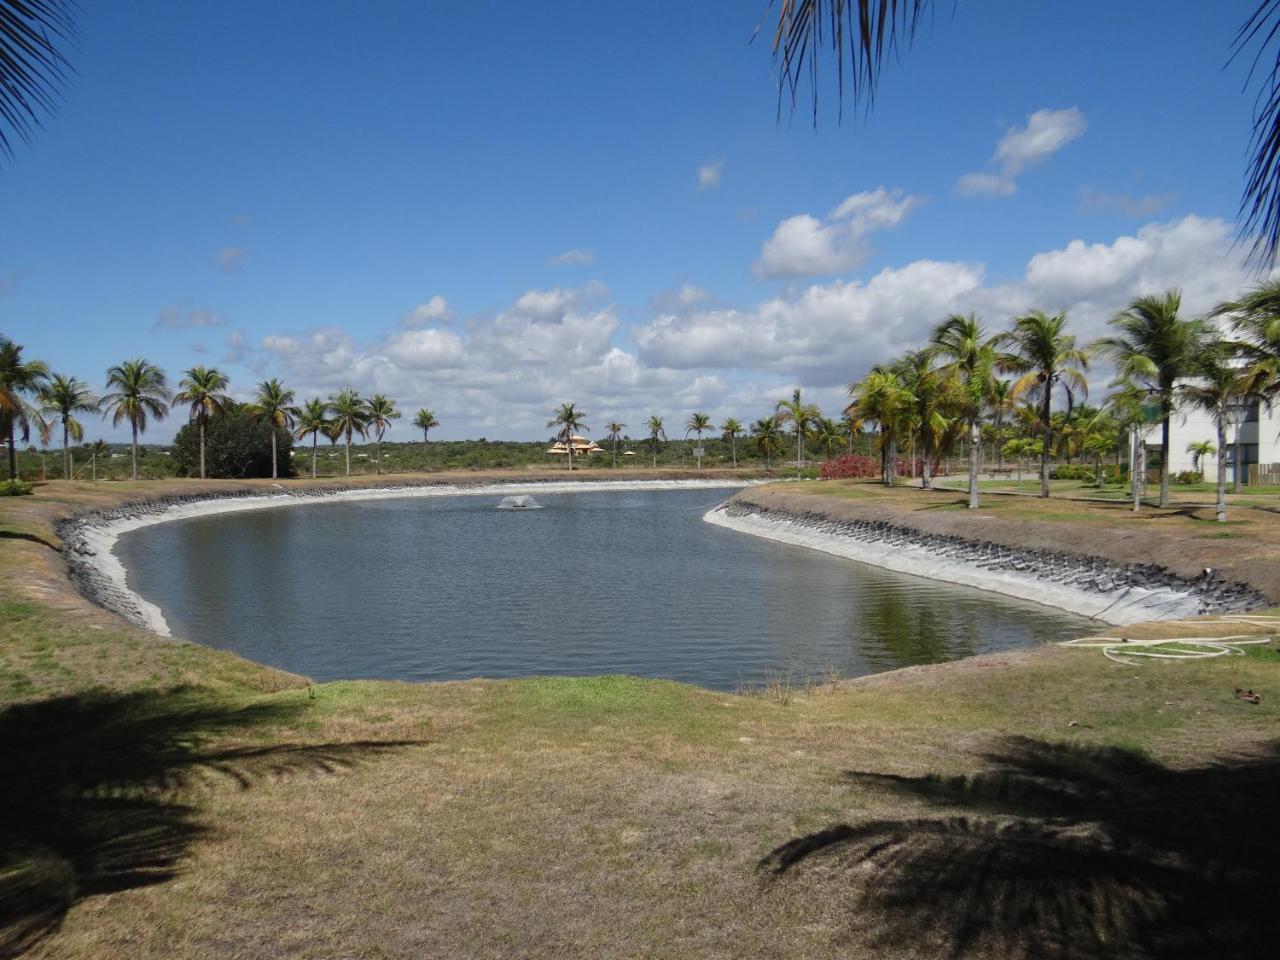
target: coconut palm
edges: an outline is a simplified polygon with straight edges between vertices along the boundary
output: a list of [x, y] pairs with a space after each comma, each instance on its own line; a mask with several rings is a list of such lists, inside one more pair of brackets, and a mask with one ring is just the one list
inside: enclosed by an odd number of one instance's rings
[[413, 422], [415, 426], [423, 431], [424, 451], [424, 467], [427, 463], [427, 450], [429, 430], [439, 426], [439, 422], [434, 413], [429, 408], [420, 408], [416, 415]]
[[99, 401], [94, 397], [88, 385], [79, 379], [55, 374], [51, 376], [46, 384], [40, 389], [39, 398], [43, 413], [56, 418], [62, 425], [63, 469], [63, 479], [72, 479], [72, 457], [69, 444], [72, 439], [81, 443], [84, 434], [83, 426], [76, 417], [76, 413], [98, 413], [100, 409]]
[[109, 453], [109, 446], [103, 439], [97, 439], [89, 446], [91, 469], [91, 480], [96, 481], [96, 468], [98, 460], [106, 457]]
[[736, 453], [736, 439], [743, 431], [743, 427], [741, 423], [730, 416], [720, 427], [723, 438], [729, 440], [731, 447], [732, 464], [735, 470], [737, 466]]
[[854, 424], [875, 423], [877, 431], [877, 445], [881, 458], [881, 480], [887, 486], [892, 486], [896, 472], [897, 446], [899, 435], [909, 430], [909, 418], [916, 399], [905, 387], [894, 366], [881, 364], [873, 367], [862, 380], [851, 384], [848, 389], [852, 401], [844, 412]]
[[1199, 475], [1201, 484], [1204, 482], [1204, 476], [1202, 460], [1204, 456], [1213, 456], [1217, 450], [1213, 442], [1208, 440], [1190, 442], [1186, 448], [1186, 452], [1192, 454], [1192, 471]]
[[1076, 346], [1075, 337], [1065, 332], [1069, 320], [1065, 312], [1050, 316], [1039, 310], [1014, 319], [1013, 329], [995, 337], [995, 345], [999, 351], [995, 362], [999, 369], [1021, 375], [1010, 390], [1014, 401], [1026, 396], [1036, 402], [1036, 416], [1042, 435], [1040, 458], [1041, 497], [1049, 497], [1049, 457], [1052, 446], [1051, 410], [1055, 389], [1064, 393], [1069, 412], [1077, 395], [1087, 396], [1085, 373], [1088, 369], [1089, 352]]
[[996, 349], [976, 315], [971, 313], [967, 316], [952, 314], [935, 328], [930, 341], [933, 352], [948, 365], [947, 370], [957, 378], [963, 389], [963, 415], [969, 427], [968, 509], [976, 509], [980, 506], [978, 480], [980, 453], [982, 448], [981, 431], [982, 410], [991, 397], [995, 379], [993, 373]]
[[71, 43], [75, 32], [72, 14], [78, 6], [71, 0], [0, 0], [0, 157], [12, 157], [15, 138], [26, 142], [41, 125], [41, 113], [53, 113], [62, 86], [72, 69], [58, 45]]
[[218, 369], [196, 366], [185, 372], [183, 378], [178, 384], [179, 392], [173, 396], [173, 404], [190, 405], [190, 420], [196, 423], [198, 429], [199, 475], [202, 480], [206, 478], [205, 455], [205, 443], [206, 425], [209, 418], [222, 413], [232, 399], [224, 392], [229, 384], [229, 378]]
[[340, 438], [345, 438], [345, 453], [346, 475], [349, 476], [351, 471], [351, 443], [353, 434], [366, 435], [368, 423], [367, 404], [355, 390], [346, 389], [332, 396], [328, 402], [328, 410], [331, 415], [331, 436], [335, 441]]
[[646, 426], [649, 431], [648, 437], [651, 450], [653, 467], [656, 468], [656, 463], [659, 441], [666, 439], [663, 422], [663, 418], [657, 415], [653, 415], [649, 419]]
[[797, 476], [800, 476], [804, 458], [804, 439], [812, 423], [820, 416], [820, 412], [816, 406], [802, 403], [801, 388], [795, 388], [791, 400], [779, 401], [775, 409], [780, 419], [780, 423], [791, 423], [794, 427], [797, 454], [796, 465]]
[[381, 443], [386, 431], [394, 420], [400, 418], [401, 414], [395, 407], [394, 401], [382, 394], [375, 394], [369, 399], [366, 409], [369, 425], [375, 436], [376, 474], [381, 475]]
[[28, 399], [37, 397], [49, 379], [48, 367], [41, 361], [22, 359], [23, 348], [4, 337], [0, 337], [0, 427], [8, 444], [9, 480], [17, 479], [16, 452], [16, 433], [20, 429], [23, 441], [29, 440], [32, 422], [40, 429], [43, 425], [39, 411]]
[[131, 424], [132, 479], [138, 480], [138, 438], [146, 429], [149, 419], [163, 420], [169, 412], [167, 382], [162, 369], [143, 358], [137, 358], [109, 368], [106, 373], [106, 385], [113, 390], [101, 398], [106, 413], [111, 415], [113, 426], [126, 420]]
[[312, 440], [311, 475], [313, 479], [317, 476], [317, 450], [318, 436], [322, 433], [328, 435], [331, 428], [331, 422], [328, 418], [328, 405], [321, 399], [317, 397], [307, 401], [296, 413], [294, 431], [294, 436], [298, 441], [310, 436]]
[[831, 418], [819, 418], [816, 422], [814, 432], [813, 441], [817, 446], [825, 448], [828, 457], [833, 456], [838, 448], [844, 445], [846, 441], [846, 435], [841, 422]]
[[578, 432], [590, 432], [584, 422], [585, 412], [580, 410], [572, 403], [566, 403], [561, 405], [555, 416], [546, 423], [548, 427], [560, 427], [556, 438], [563, 442], [567, 450], [568, 469], [572, 471], [574, 454], [573, 439]]
[[[1178, 386], [1184, 402], [1210, 413], [1216, 427], [1217, 477], [1217, 496], [1216, 519], [1220, 522], [1226, 522], [1226, 427], [1232, 413], [1248, 383], [1233, 361], [1234, 347], [1223, 341], [1217, 341], [1202, 352], [1192, 378]], [[1215, 453], [1215, 444], [1203, 441], [1189, 445], [1188, 450], [1194, 453], [1198, 470], [1201, 457]], [[1238, 453], [1239, 443], [1237, 438], [1236, 447], [1237, 453], [1234, 471], [1238, 477], [1240, 467]]]
[[767, 469], [771, 468], [771, 458], [781, 451], [783, 443], [783, 436], [778, 417], [774, 415], [757, 420], [752, 426], [751, 431], [758, 452], [764, 456]]
[[893, 367], [903, 386], [912, 398], [910, 421], [919, 434], [922, 453], [921, 481], [924, 489], [931, 489], [933, 464], [937, 460], [955, 420], [955, 414], [961, 409], [962, 397], [958, 382], [947, 374], [945, 370], [936, 366], [933, 351], [927, 349], [909, 352]]
[[1160, 295], [1143, 296], [1133, 300], [1125, 310], [1115, 315], [1109, 323], [1117, 332], [1098, 341], [1095, 347], [1112, 359], [1118, 374], [1146, 388], [1160, 408], [1161, 440], [1161, 472], [1159, 506], [1167, 508], [1169, 500], [1170, 425], [1177, 398], [1176, 385], [1194, 370], [1205, 347], [1207, 332], [1206, 322], [1201, 318], [1184, 319], [1179, 316], [1181, 301], [1180, 291], [1173, 290]]
[[293, 404], [295, 392], [284, 387], [276, 377], [259, 383], [254, 401], [248, 408], [251, 418], [267, 420], [271, 442], [272, 466], [272, 479], [278, 479], [277, 456], [278, 431], [291, 431], [299, 411]]
[[1001, 379], [993, 375], [990, 393], [987, 400], [988, 410], [992, 420], [994, 443], [997, 454], [997, 469], [1003, 468], [1003, 443], [1005, 432], [1004, 425], [1007, 418], [1013, 413], [1016, 406], [1012, 393], [1012, 381]]
[[615, 469], [617, 466], [617, 449], [618, 443], [621, 438], [626, 425], [615, 421], [610, 421], [607, 426], [608, 432], [607, 439], [611, 442], [612, 452], [612, 464]]
[[709, 414], [694, 412], [686, 424], [686, 440], [690, 432], [697, 436], [697, 469], [701, 468], [701, 448], [702, 434], [706, 431], [713, 429], [713, 422]]

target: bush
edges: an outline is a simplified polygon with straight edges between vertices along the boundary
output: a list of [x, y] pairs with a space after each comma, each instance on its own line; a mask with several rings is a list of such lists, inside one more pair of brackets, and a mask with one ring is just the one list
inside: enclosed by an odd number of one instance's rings
[[1051, 470], [1049, 479], [1060, 480], [1087, 480], [1092, 481], [1096, 478], [1094, 472], [1090, 467], [1079, 465], [1059, 465]]
[[1182, 471], [1172, 477], [1174, 484], [1185, 485], [1197, 484], [1203, 481], [1198, 471]]
[[33, 484], [19, 479], [11, 480], [0, 481], [0, 496], [18, 496], [31, 495], [33, 492]]
[[820, 479], [846, 479], [879, 478], [881, 474], [881, 465], [878, 459], [860, 455], [844, 455], [825, 461], [820, 465]]
[[[206, 425], [206, 475], [211, 478], [249, 478], [271, 477], [271, 436], [267, 421], [252, 419], [244, 405], [235, 405], [209, 420]], [[179, 475], [199, 477], [199, 436], [197, 424], [189, 423], [181, 428], [175, 438], [172, 457]], [[280, 477], [293, 477], [292, 442], [288, 430], [277, 430], [277, 451], [278, 473]]]

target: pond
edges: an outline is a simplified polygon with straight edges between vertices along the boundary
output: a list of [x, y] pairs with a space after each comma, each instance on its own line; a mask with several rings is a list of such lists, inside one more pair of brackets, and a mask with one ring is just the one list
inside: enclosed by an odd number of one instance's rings
[[626, 490], [536, 494], [541, 510], [497, 510], [499, 497], [461, 496], [319, 503], [185, 519], [124, 533], [117, 547], [132, 589], [162, 609], [174, 634], [323, 681], [347, 677], [413, 680], [620, 673], [669, 678], [729, 691], [785, 674], [802, 681], [835, 670], [845, 677], [1067, 638], [1089, 632], [1091, 622], [1062, 611], [889, 571], [712, 526], [700, 517], [733, 490]]

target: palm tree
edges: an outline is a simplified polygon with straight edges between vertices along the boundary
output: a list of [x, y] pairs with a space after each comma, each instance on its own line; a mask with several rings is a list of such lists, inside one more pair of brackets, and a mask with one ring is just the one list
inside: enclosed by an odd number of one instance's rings
[[77, 5], [71, 0], [0, 0], [0, 156], [7, 158], [13, 156], [14, 138], [27, 142], [41, 125], [41, 113], [53, 113], [60, 91], [72, 69], [58, 45], [72, 42], [75, 32], [72, 14]]
[[611, 441], [612, 451], [612, 464], [615, 469], [617, 466], [617, 446], [626, 425], [615, 421], [610, 421], [607, 426], [608, 430], [607, 440]]
[[63, 479], [72, 479], [72, 464], [69, 442], [72, 438], [79, 443], [83, 438], [83, 426], [75, 417], [76, 413], [99, 413], [100, 403], [93, 395], [88, 384], [75, 378], [54, 374], [40, 391], [39, 398], [42, 405], [42, 412], [58, 418], [62, 424]]
[[875, 365], [862, 380], [851, 384], [848, 389], [852, 400], [845, 413], [854, 424], [876, 423], [878, 438], [877, 444], [881, 457], [882, 482], [887, 486], [892, 486], [896, 469], [898, 435], [908, 429], [907, 421], [916, 398], [904, 385], [894, 365]]
[[375, 435], [376, 474], [381, 475], [381, 444], [384, 434], [394, 420], [400, 418], [401, 413], [395, 409], [394, 401], [382, 394], [375, 394], [369, 399], [366, 410], [369, 420], [369, 424]]
[[310, 436], [312, 440], [311, 475], [313, 479], [317, 477], [317, 449], [318, 435], [322, 433], [328, 434], [331, 428], [331, 423], [328, 417], [329, 408], [325, 401], [317, 397], [309, 400], [297, 411], [294, 436], [300, 440]]
[[928, 349], [908, 352], [895, 366], [895, 370], [904, 388], [913, 399], [910, 420], [920, 436], [922, 452], [922, 488], [930, 490], [932, 483], [932, 467], [952, 426], [954, 414], [960, 407], [960, 392], [956, 381], [934, 365], [934, 353]]
[[102, 401], [107, 413], [111, 414], [113, 425], [119, 425], [121, 421], [128, 420], [131, 430], [132, 478], [138, 480], [138, 436], [145, 432], [149, 417], [161, 421], [169, 413], [167, 383], [163, 370], [143, 358], [137, 358], [109, 368], [106, 373], [106, 383], [113, 391], [103, 396]]
[[846, 436], [841, 422], [831, 418], [818, 418], [813, 439], [816, 446], [825, 447], [828, 458], [833, 456], [837, 448], [845, 444]]
[[109, 446], [103, 439], [97, 439], [90, 445], [91, 465], [91, 480], [96, 481], [96, 469], [97, 461], [106, 456], [109, 452]]
[[1014, 400], [1026, 395], [1038, 403], [1037, 421], [1043, 434], [1040, 456], [1041, 497], [1049, 497], [1049, 455], [1052, 448], [1051, 406], [1055, 389], [1060, 389], [1065, 394], [1068, 412], [1073, 406], [1076, 394], [1087, 395], [1088, 352], [1076, 346], [1075, 337], [1064, 332], [1069, 319], [1065, 312], [1050, 317], [1039, 310], [1014, 319], [1014, 328], [995, 337], [997, 349], [1008, 348], [995, 358], [1000, 369], [1021, 375], [1010, 390]]
[[736, 439], [743, 431], [742, 423], [731, 417], [726, 419], [720, 427], [724, 439], [728, 439], [731, 444], [731, 451], [733, 468], [737, 469], [736, 450]]
[[16, 430], [20, 428], [23, 441], [28, 441], [30, 434], [30, 427], [33, 422], [40, 428], [43, 424], [39, 412], [26, 398], [37, 397], [49, 378], [48, 367], [41, 361], [22, 359], [22, 347], [0, 335], [0, 425], [8, 444], [9, 480], [17, 479], [16, 450]]
[[652, 415], [647, 422], [647, 427], [649, 431], [649, 440], [652, 456], [652, 465], [656, 470], [656, 461], [659, 443], [660, 439], [665, 440], [666, 436], [664, 431], [663, 418], [657, 415]]
[[703, 432], [713, 429], [713, 421], [708, 414], [694, 412], [686, 424], [686, 440], [690, 432], [697, 436], [697, 468], [701, 469], [701, 442]]
[[572, 470], [574, 453], [573, 438], [580, 431], [589, 431], [584, 422], [585, 412], [580, 410], [572, 403], [566, 403], [561, 405], [555, 416], [546, 423], [548, 427], [560, 427], [556, 438], [563, 442], [567, 449], [568, 470]]
[[1167, 508], [1169, 500], [1170, 425], [1177, 397], [1175, 386], [1195, 369], [1206, 342], [1207, 324], [1202, 318], [1183, 319], [1178, 316], [1182, 299], [1177, 289], [1162, 294], [1138, 297], [1109, 321], [1118, 333], [1098, 340], [1096, 347], [1113, 360], [1119, 376], [1130, 379], [1147, 389], [1160, 408], [1161, 438], [1161, 472], [1159, 505]]
[[427, 463], [427, 450], [429, 430], [439, 426], [439, 422], [434, 413], [429, 408], [421, 408], [417, 413], [413, 422], [415, 426], [423, 431], [424, 449], [424, 468]]
[[752, 426], [752, 433], [758, 452], [765, 457], [766, 469], [771, 469], [771, 458], [782, 449], [782, 432], [777, 415], [758, 419]]
[[232, 399], [224, 392], [229, 384], [229, 378], [218, 369], [196, 366], [186, 371], [183, 378], [179, 383], [179, 392], [173, 396], [173, 404], [190, 404], [190, 420], [196, 422], [198, 429], [199, 461], [199, 474], [201, 479], [206, 479], [205, 454], [205, 437], [207, 420], [211, 416], [221, 414]]
[[331, 415], [331, 436], [335, 439], [345, 437], [346, 476], [350, 476], [351, 468], [351, 443], [353, 433], [363, 436], [367, 433], [368, 420], [367, 405], [355, 390], [345, 389], [330, 398], [327, 409]]
[[1215, 454], [1217, 449], [1212, 441], [1202, 440], [1189, 443], [1185, 451], [1192, 454], [1192, 470], [1199, 475], [1201, 484], [1204, 482], [1204, 476], [1202, 460], [1204, 456], [1211, 456]]
[[820, 416], [820, 412], [816, 406], [804, 404], [801, 397], [801, 390], [797, 387], [793, 392], [792, 399], [788, 401], [779, 401], [775, 408], [781, 423], [793, 423], [795, 432], [797, 456], [796, 465], [797, 477], [800, 477], [804, 455], [804, 438], [811, 424]]
[[[1247, 383], [1233, 362], [1234, 345], [1220, 340], [1203, 350], [1192, 379], [1180, 385], [1179, 390], [1184, 401], [1209, 413], [1214, 421], [1217, 437], [1217, 497], [1216, 518], [1218, 522], [1226, 522], [1226, 425]], [[1188, 447], [1195, 447], [1197, 467], [1202, 456], [1214, 453], [1214, 446], [1206, 441]], [[1239, 475], [1239, 461], [1237, 455], [1235, 473]]]
[[265, 419], [268, 423], [270, 433], [272, 460], [272, 480], [278, 479], [277, 458], [277, 441], [279, 429], [291, 430], [299, 411], [292, 405], [295, 397], [295, 392], [284, 387], [277, 379], [273, 378], [258, 384], [256, 396], [249, 408], [250, 416], [255, 419]]
[[976, 509], [980, 506], [978, 480], [980, 453], [982, 448], [981, 429], [982, 409], [991, 399], [994, 383], [993, 371], [995, 358], [994, 346], [976, 315], [971, 313], [967, 316], [952, 314], [935, 329], [931, 338], [931, 346], [937, 356], [948, 363], [948, 371], [958, 378], [963, 389], [964, 405], [963, 413], [969, 425], [968, 509]]
[[1005, 420], [1015, 409], [1015, 399], [1012, 395], [1012, 381], [1001, 379], [993, 375], [990, 394], [988, 398], [988, 407], [993, 421], [995, 446], [998, 470], [1003, 467], [1003, 456], [1004, 426]]

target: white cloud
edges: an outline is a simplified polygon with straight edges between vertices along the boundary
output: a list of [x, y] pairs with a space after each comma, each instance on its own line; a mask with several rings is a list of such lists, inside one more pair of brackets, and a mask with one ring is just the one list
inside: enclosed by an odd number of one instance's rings
[[650, 308], [660, 312], [687, 308], [710, 301], [712, 297], [710, 292], [694, 284], [684, 283], [677, 287], [662, 291], [650, 298]]
[[1087, 185], [1080, 188], [1077, 194], [1078, 204], [1081, 212], [1089, 214], [1111, 212], [1117, 212], [1136, 218], [1152, 216], [1169, 206], [1176, 197], [1173, 193], [1134, 195], [1126, 193], [1108, 193]]
[[172, 304], [160, 309], [153, 326], [162, 329], [180, 329], [209, 327], [222, 325], [227, 322], [225, 316], [216, 310], [199, 307], [192, 307], [180, 304]]
[[699, 166], [697, 173], [699, 190], [714, 189], [720, 185], [722, 169], [725, 161], [721, 159], [714, 159]]
[[999, 141], [990, 164], [997, 172], [979, 172], [966, 174], [957, 181], [956, 192], [963, 196], [1009, 196], [1016, 192], [1016, 180], [1025, 170], [1042, 162], [1084, 133], [1087, 128], [1087, 122], [1082, 112], [1076, 107], [1065, 109], [1040, 109], [1029, 115], [1024, 127], [1009, 127]]
[[809, 214], [800, 214], [783, 220], [762, 247], [760, 258], [755, 265], [756, 274], [767, 277], [831, 275], [856, 269], [871, 253], [867, 238], [871, 233], [897, 225], [922, 203], [922, 198], [879, 187], [875, 190], [855, 194], [847, 198], [821, 220]]
[[572, 248], [557, 255], [548, 261], [548, 266], [587, 265], [593, 263], [596, 258], [594, 251], [588, 249]]
[[453, 315], [445, 298], [439, 295], [434, 295], [428, 300], [418, 305], [401, 319], [402, 325], [406, 327], [419, 327], [435, 322], [442, 322], [447, 323], [452, 321]]
[[241, 247], [231, 246], [226, 246], [219, 249], [215, 256], [215, 263], [221, 271], [228, 274], [235, 273], [239, 269], [247, 255], [247, 251]]
[[388, 343], [387, 350], [389, 358], [400, 366], [416, 369], [441, 369], [460, 365], [464, 354], [464, 345], [461, 337], [451, 331], [436, 329], [409, 330], [395, 337]]

